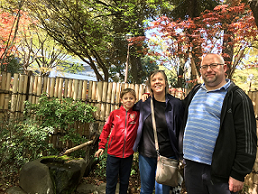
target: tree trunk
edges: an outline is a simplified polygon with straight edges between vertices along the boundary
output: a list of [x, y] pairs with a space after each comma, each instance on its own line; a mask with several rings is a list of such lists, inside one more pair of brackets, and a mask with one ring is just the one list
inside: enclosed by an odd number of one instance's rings
[[250, 7], [253, 13], [253, 15], [255, 19], [256, 26], [258, 27], [258, 1], [256, 0], [249, 0]]

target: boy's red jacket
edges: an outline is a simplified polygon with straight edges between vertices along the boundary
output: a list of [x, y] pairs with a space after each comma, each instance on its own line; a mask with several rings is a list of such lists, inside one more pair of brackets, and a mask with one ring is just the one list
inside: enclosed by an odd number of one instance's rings
[[111, 112], [103, 128], [103, 130], [99, 138], [100, 140], [99, 145], [99, 149], [105, 149], [105, 146], [107, 142], [107, 139], [110, 133], [110, 135], [107, 153], [110, 155], [121, 158], [126, 158], [133, 154], [134, 153], [133, 148], [132, 150], [136, 138], [138, 125], [139, 123], [139, 112], [137, 111], [133, 111], [132, 108], [130, 110], [126, 111], [124, 107], [120, 105], [120, 108], [115, 110]]

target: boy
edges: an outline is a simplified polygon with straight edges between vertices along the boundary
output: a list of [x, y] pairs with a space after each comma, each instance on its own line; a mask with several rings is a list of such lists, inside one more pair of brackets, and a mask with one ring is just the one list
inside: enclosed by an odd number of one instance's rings
[[134, 144], [136, 138], [139, 121], [139, 111], [133, 111], [132, 108], [136, 101], [136, 94], [134, 90], [130, 88], [126, 88], [121, 92], [121, 96], [120, 98], [121, 104], [120, 108], [115, 110], [111, 112], [103, 128], [103, 130], [100, 136], [99, 150], [95, 153], [95, 157], [98, 157], [103, 154], [108, 137], [109, 137], [108, 148], [107, 153], [108, 153], [106, 169], [106, 178], [107, 182], [106, 189], [106, 194], [114, 194], [115, 192], [118, 176], [119, 175], [120, 184], [119, 193], [122, 194], [126, 194], [127, 192], [133, 157], [134, 152], [132, 148]]

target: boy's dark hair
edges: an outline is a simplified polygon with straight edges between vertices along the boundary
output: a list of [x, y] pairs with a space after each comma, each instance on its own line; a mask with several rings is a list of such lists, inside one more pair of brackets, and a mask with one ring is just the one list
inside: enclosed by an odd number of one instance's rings
[[169, 86], [168, 84], [168, 80], [164, 70], [155, 70], [151, 72], [150, 73], [148, 79], [146, 83], [146, 84], [151, 91], [152, 93], [151, 87], [151, 85], [150, 81], [151, 83], [151, 78], [157, 74], [158, 73], [162, 73], [163, 76], [165, 80], [166, 84], [165, 93], [168, 93]]
[[123, 96], [128, 93], [131, 93], [135, 98], [136, 100], [136, 93], [134, 89], [130, 88], [126, 88], [124, 89], [123, 89], [120, 95], [120, 99], [122, 99]]

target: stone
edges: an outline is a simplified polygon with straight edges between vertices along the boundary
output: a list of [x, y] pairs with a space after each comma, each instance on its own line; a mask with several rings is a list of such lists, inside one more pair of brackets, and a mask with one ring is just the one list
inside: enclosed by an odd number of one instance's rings
[[19, 180], [20, 178], [20, 182], [19, 184], [22, 189], [27, 193], [50, 194], [54, 194], [54, 188], [49, 170], [49, 169], [46, 165], [41, 163], [41, 159], [40, 159], [27, 163], [23, 166], [21, 170]]
[[[88, 194], [92, 193], [97, 194], [105, 194], [106, 192], [106, 183], [103, 183], [98, 186], [96, 185], [94, 185], [83, 183], [79, 185], [76, 191], [76, 194]], [[119, 194], [119, 184], [117, 184], [115, 194]]]
[[49, 168], [50, 173], [53, 180], [54, 181], [55, 189], [56, 194], [69, 194], [75, 191], [84, 173], [86, 167], [86, 163], [83, 159], [65, 160], [58, 158], [48, 158], [41, 161], [42, 163], [46, 164]]
[[93, 193], [95, 191], [97, 191], [97, 187], [99, 186], [88, 184], [80, 184], [77, 188], [76, 193], [80, 194], [84, 194]]
[[6, 190], [6, 193], [9, 194], [28, 194], [19, 187], [15, 186], [16, 187], [11, 187]]
[[33, 194], [37, 193], [38, 194], [69, 194], [74, 192], [79, 184], [80, 181], [84, 174], [87, 165], [85, 160], [81, 158], [82, 159], [74, 159], [72, 160], [68, 158], [63, 159], [55, 157], [48, 157], [50, 158], [39, 159], [25, 164], [22, 168], [20, 174], [20, 186], [26, 193]]

